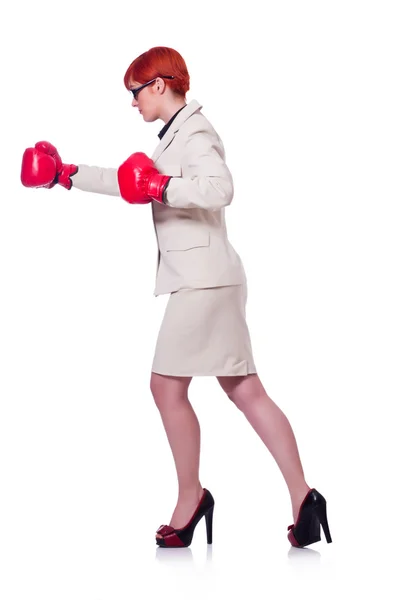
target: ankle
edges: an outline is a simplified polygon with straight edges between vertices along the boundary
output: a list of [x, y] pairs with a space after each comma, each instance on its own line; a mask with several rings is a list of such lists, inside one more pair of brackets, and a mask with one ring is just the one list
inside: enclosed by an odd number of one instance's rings
[[304, 498], [310, 489], [313, 489], [305, 482], [304, 484], [297, 486], [295, 486], [289, 490], [292, 503], [293, 502], [295, 502]]
[[198, 483], [194, 485], [184, 486], [179, 488], [178, 495], [178, 501], [183, 501], [187, 499], [188, 500], [192, 498], [202, 497], [201, 496], [204, 490], [200, 483]]

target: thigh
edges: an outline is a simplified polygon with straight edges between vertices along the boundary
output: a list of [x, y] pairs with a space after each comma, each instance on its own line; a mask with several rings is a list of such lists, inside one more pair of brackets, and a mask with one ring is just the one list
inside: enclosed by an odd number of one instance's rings
[[152, 372], [150, 382], [150, 388], [156, 403], [165, 400], [169, 402], [173, 400], [178, 400], [182, 398], [187, 398], [187, 392], [192, 379], [192, 377], [184, 377], [164, 375], [158, 373]]

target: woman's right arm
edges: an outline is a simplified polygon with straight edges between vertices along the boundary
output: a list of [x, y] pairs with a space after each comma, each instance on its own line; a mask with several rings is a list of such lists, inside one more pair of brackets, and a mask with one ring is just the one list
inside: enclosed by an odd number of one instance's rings
[[25, 187], [34, 188], [53, 188], [57, 183], [70, 191], [72, 187], [85, 191], [115, 196], [120, 196], [117, 173], [117, 168], [103, 168], [81, 164], [67, 164], [63, 162], [56, 147], [48, 141], [41, 141], [36, 143], [34, 147], [27, 148], [23, 153], [21, 171], [21, 182]]
[[103, 168], [95, 166], [91, 166], [83, 164], [79, 164], [77, 173], [71, 176], [72, 187], [88, 192], [104, 194], [114, 196], [120, 196], [117, 174], [117, 169], [113, 168]]

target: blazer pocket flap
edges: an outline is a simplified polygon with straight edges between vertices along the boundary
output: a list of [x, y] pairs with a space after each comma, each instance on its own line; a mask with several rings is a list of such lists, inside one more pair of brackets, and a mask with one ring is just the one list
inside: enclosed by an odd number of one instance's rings
[[210, 235], [209, 231], [193, 231], [191, 232], [178, 232], [174, 238], [167, 238], [164, 243], [164, 247], [166, 251], [183, 250], [188, 250], [194, 248], [205, 247], [209, 246], [210, 242]]

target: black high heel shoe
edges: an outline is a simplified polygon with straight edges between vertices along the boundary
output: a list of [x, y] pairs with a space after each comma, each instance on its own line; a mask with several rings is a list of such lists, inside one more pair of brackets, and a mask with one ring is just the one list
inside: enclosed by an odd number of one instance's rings
[[307, 494], [301, 504], [296, 524], [288, 525], [288, 539], [293, 547], [304, 547], [321, 540], [320, 531], [320, 523], [328, 543], [332, 542], [327, 519], [326, 508], [326, 499], [313, 487]]
[[156, 543], [161, 547], [185, 547], [189, 546], [192, 540], [194, 532], [196, 526], [204, 515], [206, 520], [207, 543], [212, 545], [212, 527], [214, 504], [214, 499], [211, 493], [205, 487], [202, 497], [190, 521], [182, 528], [176, 529], [168, 525], [163, 525], [155, 532], [163, 536], [162, 538], [156, 538]]

